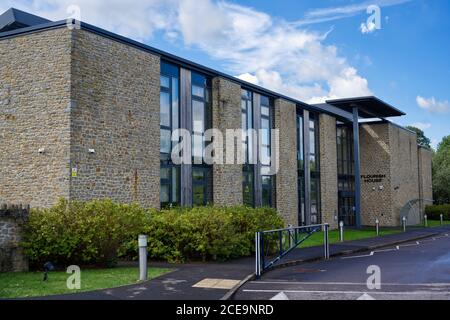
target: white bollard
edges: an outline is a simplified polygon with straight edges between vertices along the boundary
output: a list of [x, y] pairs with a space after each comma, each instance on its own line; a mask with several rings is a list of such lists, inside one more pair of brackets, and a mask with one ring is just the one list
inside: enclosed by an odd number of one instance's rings
[[375, 224], [376, 222], [376, 235], [379, 236], [379, 219], [376, 219]]
[[427, 216], [425, 213], [424, 218], [424, 223], [425, 227], [428, 227], [428, 223]]
[[443, 221], [443, 214], [440, 214], [440, 225], [442, 226], [444, 224]]
[[406, 219], [405, 215], [402, 219], [403, 229], [404, 232], [406, 232]]
[[147, 264], [147, 236], [145, 235], [139, 235], [138, 241], [139, 251], [139, 281], [146, 281], [148, 277]]
[[340, 221], [339, 226], [340, 242], [344, 242], [344, 222], [342, 221]]

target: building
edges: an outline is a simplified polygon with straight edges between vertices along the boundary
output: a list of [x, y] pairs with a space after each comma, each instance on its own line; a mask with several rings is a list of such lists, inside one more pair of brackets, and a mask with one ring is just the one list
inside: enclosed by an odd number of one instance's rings
[[[399, 226], [401, 209], [417, 201], [422, 208], [425, 199], [431, 199], [431, 152], [417, 146], [415, 134], [385, 119], [405, 114], [374, 96], [336, 100], [317, 105], [311, 105], [260, 87], [82, 22], [72, 20], [53, 22], [11, 8], [0, 18], [0, 203], [22, 203], [37, 207], [51, 206], [60, 197], [76, 200], [86, 200], [106, 197], [121, 202], [137, 202], [147, 207], [206, 205], [267, 205], [275, 207], [288, 224], [297, 225], [327, 222], [335, 227], [340, 219], [348, 225], [372, 225], [377, 217], [386, 226]], [[175, 165], [170, 158], [172, 130], [183, 127], [200, 140], [207, 128], [228, 129], [279, 129], [279, 170], [276, 175], [268, 175], [265, 166], [249, 161], [256, 148], [251, 138], [233, 140], [227, 147], [242, 148], [246, 156], [245, 164], [207, 164], [201, 161], [192, 165]], [[270, 131], [266, 130], [261, 148], [263, 152], [270, 152]], [[375, 122], [364, 122], [369, 118], [378, 118]]]

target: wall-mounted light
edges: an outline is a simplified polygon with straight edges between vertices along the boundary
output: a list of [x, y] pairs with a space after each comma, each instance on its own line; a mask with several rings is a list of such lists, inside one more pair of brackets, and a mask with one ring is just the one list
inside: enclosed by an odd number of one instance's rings
[[95, 149], [89, 149], [89, 153], [91, 154], [95, 154], [96, 153]]
[[39, 148], [38, 151], [39, 154], [44, 154], [45, 152], [45, 148]]
[[384, 189], [384, 186], [379, 186], [379, 189], [380, 191]]

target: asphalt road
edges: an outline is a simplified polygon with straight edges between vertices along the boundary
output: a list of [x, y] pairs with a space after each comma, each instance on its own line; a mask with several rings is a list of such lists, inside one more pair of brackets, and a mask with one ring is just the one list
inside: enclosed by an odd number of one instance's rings
[[[364, 300], [450, 300], [450, 238], [447, 230], [439, 236], [414, 242], [350, 256], [339, 257], [326, 261], [320, 261], [274, 270], [267, 273], [259, 280], [249, 282], [240, 289], [233, 298], [237, 300], [245, 299], [252, 300], [353, 300], [357, 299]], [[378, 266], [380, 271], [380, 288], [369, 289], [367, 285], [368, 278], [374, 273], [367, 274], [368, 266]], [[375, 284], [372, 276], [370, 283]]]

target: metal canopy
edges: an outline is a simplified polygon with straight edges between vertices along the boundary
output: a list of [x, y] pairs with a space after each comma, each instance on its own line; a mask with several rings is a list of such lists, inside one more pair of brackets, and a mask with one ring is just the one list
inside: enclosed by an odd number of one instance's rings
[[331, 105], [347, 112], [352, 113], [354, 107], [358, 107], [358, 113], [361, 118], [382, 118], [402, 116], [406, 114], [385, 102], [373, 96], [368, 96], [366, 97], [361, 97], [331, 100], [326, 101], [327, 104]]
[[14, 8], [7, 9], [7, 11], [0, 15], [0, 32], [4, 32], [37, 25], [46, 23], [50, 22], [50, 20], [31, 14], [22, 11]]

